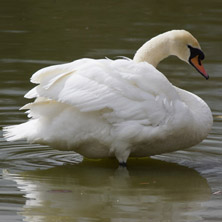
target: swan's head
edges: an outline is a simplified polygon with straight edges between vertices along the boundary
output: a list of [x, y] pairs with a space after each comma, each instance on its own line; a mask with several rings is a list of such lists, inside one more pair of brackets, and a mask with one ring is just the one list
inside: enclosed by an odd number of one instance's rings
[[170, 31], [172, 32], [170, 36], [171, 46], [171, 51], [182, 60], [190, 64], [202, 75], [207, 79], [209, 78], [209, 77], [204, 68], [202, 64], [202, 60], [205, 58], [204, 53], [203, 53], [197, 40], [188, 32], [184, 30], [173, 30], [175, 31]]
[[145, 61], [151, 64], [155, 67], [159, 64], [160, 61], [171, 55], [174, 55], [178, 57], [182, 60], [190, 64], [200, 73], [207, 79], [209, 78], [202, 64], [202, 60], [204, 59], [204, 55], [197, 40], [188, 32], [184, 30], [172, 30], [159, 35], [153, 38], [144, 44], [136, 53], [133, 60], [137, 62], [141, 62]]

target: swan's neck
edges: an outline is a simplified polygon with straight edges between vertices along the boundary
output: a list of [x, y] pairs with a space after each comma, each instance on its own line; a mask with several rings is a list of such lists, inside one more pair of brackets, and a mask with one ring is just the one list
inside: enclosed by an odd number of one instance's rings
[[134, 57], [133, 60], [137, 62], [141, 62], [145, 61], [151, 64], [155, 67], [159, 64], [160, 61], [173, 54], [173, 52], [171, 52], [172, 47], [171, 46], [170, 36], [170, 32], [166, 32], [153, 38], [147, 42], [140, 48], [139, 48]]

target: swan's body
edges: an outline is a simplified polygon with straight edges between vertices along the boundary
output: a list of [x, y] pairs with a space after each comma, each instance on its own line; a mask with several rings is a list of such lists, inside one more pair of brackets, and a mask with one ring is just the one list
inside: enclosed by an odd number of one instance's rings
[[[165, 33], [154, 38], [143, 45], [137, 52], [133, 60], [127, 59], [110, 60], [106, 59], [97, 60], [91, 59], [82, 59], [66, 64], [53, 66], [40, 70], [33, 75], [31, 81], [39, 85], [26, 94], [26, 98], [37, 98], [33, 103], [27, 104], [22, 108], [27, 109], [31, 120], [22, 124], [5, 128], [5, 137], [9, 140], [25, 139], [33, 143], [47, 144], [55, 148], [63, 150], [73, 150], [89, 158], [100, 158], [114, 156], [123, 164], [127, 161], [128, 156], [136, 156], [141, 157], [188, 148], [202, 141], [208, 134], [212, 125], [212, 114], [206, 103], [196, 95], [173, 86], [162, 73], [155, 68], [160, 61], [170, 55], [176, 55], [181, 59], [185, 61], [192, 59], [188, 45], [193, 49], [201, 50], [196, 39], [188, 32], [181, 30], [176, 30]], [[192, 63], [207, 79], [207, 76], [199, 60], [199, 67]]]

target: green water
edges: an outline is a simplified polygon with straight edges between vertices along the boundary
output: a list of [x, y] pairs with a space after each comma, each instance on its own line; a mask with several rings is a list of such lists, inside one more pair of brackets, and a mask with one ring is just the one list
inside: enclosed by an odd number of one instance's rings
[[179, 222], [222, 221], [222, 119], [222, 60], [221, 56], [222, 46], [222, 2], [218, 0], [186, 1], [93, 1], [49, 0], [45, 1], [27, 0], [10, 0], [1, 2], [0, 17], [0, 127], [26, 121], [26, 115], [17, 110], [28, 101], [22, 97], [33, 86], [29, 81], [32, 74], [39, 69], [49, 65], [69, 62], [82, 57], [99, 58], [107, 57], [114, 59], [118, 56], [126, 56], [132, 58], [136, 50], [148, 39], [162, 32], [174, 29], [185, 29], [191, 32], [199, 41], [206, 56], [204, 62], [205, 68], [210, 76], [208, 81], [199, 75], [193, 68], [173, 57], [162, 62], [158, 69], [165, 74], [174, 85], [192, 92], [198, 95], [206, 101], [212, 110], [214, 118], [214, 124], [211, 132], [207, 139], [200, 144], [187, 150], [153, 157], [140, 160], [129, 160], [128, 169], [119, 169], [115, 161], [106, 160], [100, 161], [85, 161], [81, 163], [83, 157], [72, 152], [60, 152], [44, 146], [28, 144], [24, 141], [12, 143], [7, 142], [0, 136], [0, 197], [0, 221], [55, 222], [84, 221], [140, 222], [144, 221], [161, 222]]

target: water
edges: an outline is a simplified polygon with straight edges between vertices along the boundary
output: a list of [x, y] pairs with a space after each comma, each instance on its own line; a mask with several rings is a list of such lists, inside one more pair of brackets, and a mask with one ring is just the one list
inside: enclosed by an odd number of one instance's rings
[[212, 110], [214, 118], [214, 124], [212, 130], [207, 139], [200, 144], [187, 150], [138, 160], [130, 160], [128, 170], [118, 169], [117, 162], [108, 160], [98, 161], [83, 161], [81, 156], [72, 152], [60, 152], [44, 146], [27, 144], [23, 141], [12, 143], [6, 142], [1, 136], [0, 143], [0, 166], [1, 170], [0, 179], [0, 221], [29, 221], [33, 222], [52, 221], [112, 221], [116, 222], [153, 221], [185, 221], [222, 221], [222, 126], [222, 78], [221, 74], [222, 66], [221, 52], [222, 48], [221, 38], [222, 4], [220, 0], [184, 1], [100, 1], [60, 1], [52, 0], [44, 1], [12, 0], [1, 2], [0, 13], [0, 67], [0, 126], [4, 126], [24, 122], [27, 116], [17, 109], [28, 102], [22, 97], [33, 85], [28, 81], [32, 73], [45, 66], [67, 62], [84, 57], [101, 58], [108, 57], [112, 59], [119, 55], [131, 57], [140, 46], [151, 37], [168, 30], [181, 28], [189, 30], [199, 41], [206, 55], [204, 64], [211, 78], [206, 82], [193, 68], [173, 57], [162, 62], [158, 68], [177, 86], [193, 92], [201, 97], [208, 103]]

